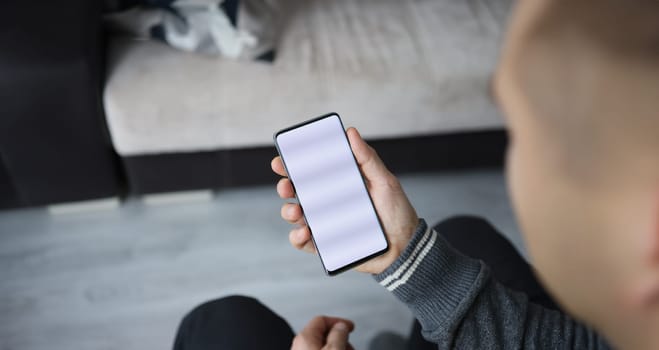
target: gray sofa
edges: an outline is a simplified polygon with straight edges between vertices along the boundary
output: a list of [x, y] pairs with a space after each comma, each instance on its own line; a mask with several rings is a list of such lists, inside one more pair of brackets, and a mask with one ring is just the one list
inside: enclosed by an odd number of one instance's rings
[[[271, 136], [275, 130], [330, 111], [341, 113], [346, 124], [358, 127], [366, 138], [378, 144], [384, 157], [399, 171], [422, 170], [424, 164], [433, 163], [437, 166], [499, 165], [505, 143], [501, 120], [488, 92], [489, 80], [497, 59], [497, 53], [511, 1], [326, 0], [282, 1], [283, 24], [275, 62], [238, 61], [183, 52], [153, 41], [114, 38], [109, 46], [108, 73], [103, 97], [106, 117], [114, 147], [123, 160], [129, 184], [134, 193], [148, 193], [258, 183], [272, 179], [268, 169], [269, 159], [274, 153]], [[427, 162], [432, 155], [440, 157], [438, 162]], [[413, 155], [417, 156], [416, 162], [408, 159]]]
[[[478, 1], [426, 0], [246, 0], [239, 2], [266, 1], [281, 15], [277, 32], [276, 59], [272, 62], [231, 60], [183, 52], [156, 42], [104, 34], [101, 18], [104, 6], [118, 1], [75, 1], [64, 7], [41, 1], [37, 7], [17, 0], [10, 0], [0, 5], [3, 14], [0, 68], [0, 98], [3, 107], [0, 128], [0, 208], [78, 201], [112, 196], [214, 188], [272, 182], [276, 179], [269, 169], [270, 158], [275, 155], [271, 135], [280, 128], [331, 111], [339, 112], [347, 125], [357, 126], [395, 172], [501, 165], [506, 140], [501, 121], [489, 95], [488, 86], [511, 0]], [[64, 21], [53, 27], [55, 18]]]

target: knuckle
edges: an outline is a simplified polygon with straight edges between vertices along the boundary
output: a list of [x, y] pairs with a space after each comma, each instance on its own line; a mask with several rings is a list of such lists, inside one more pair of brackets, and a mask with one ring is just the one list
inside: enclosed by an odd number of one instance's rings
[[291, 347], [291, 350], [297, 350], [304, 349], [306, 344], [306, 343], [303, 337], [299, 335], [295, 336], [297, 337], [294, 337]]
[[296, 229], [294, 229], [289, 232], [289, 240], [293, 246], [294, 245], [297, 248], [299, 248], [299, 244], [300, 245], [296, 237], [297, 237], [297, 233]]
[[392, 174], [388, 174], [387, 178], [386, 179], [386, 185], [391, 189], [397, 190], [401, 189], [401, 185], [400, 182], [397, 177], [396, 177]]
[[316, 251], [314, 244], [309, 240], [304, 245], [302, 249], [307, 252], [310, 253], [315, 253]]
[[308, 241], [304, 240], [305, 239], [299, 237], [297, 230], [292, 230], [290, 236], [290, 242], [296, 249], [301, 250], [306, 250], [308, 243]]

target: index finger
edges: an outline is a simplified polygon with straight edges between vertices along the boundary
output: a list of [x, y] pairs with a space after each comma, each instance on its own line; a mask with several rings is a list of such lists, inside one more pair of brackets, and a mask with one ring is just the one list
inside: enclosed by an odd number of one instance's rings
[[281, 176], [287, 177], [288, 176], [285, 169], [282, 161], [280, 156], [277, 156], [272, 159], [271, 163], [271, 167], [273, 171], [277, 174]]
[[348, 342], [349, 334], [350, 330], [348, 324], [341, 321], [334, 324], [331, 328], [328, 334], [326, 342], [326, 347], [330, 349], [348, 349]]
[[321, 334], [324, 336], [335, 324], [340, 322], [346, 324], [350, 333], [354, 328], [354, 323], [349, 320], [341, 318], [328, 316], [316, 316], [310, 321], [302, 331], [302, 333], [311, 334]]

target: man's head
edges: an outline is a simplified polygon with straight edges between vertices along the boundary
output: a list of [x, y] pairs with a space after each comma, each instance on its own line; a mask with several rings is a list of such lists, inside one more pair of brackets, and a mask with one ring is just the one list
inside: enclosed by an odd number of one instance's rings
[[507, 117], [511, 137], [508, 158], [509, 184], [517, 216], [538, 274], [550, 290], [567, 309], [605, 333], [616, 345], [639, 348], [659, 345], [659, 186], [659, 2], [650, 0], [604, 0], [595, 2], [583, 0], [532, 0], [519, 2], [513, 17], [494, 85], [498, 100]]

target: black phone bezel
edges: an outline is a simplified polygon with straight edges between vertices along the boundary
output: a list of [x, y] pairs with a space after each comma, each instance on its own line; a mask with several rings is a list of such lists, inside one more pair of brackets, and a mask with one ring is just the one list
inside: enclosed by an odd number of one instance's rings
[[[273, 138], [276, 149], [281, 159], [285, 169], [288, 175], [288, 171], [284, 157], [278, 145], [277, 138], [279, 135], [309, 124], [319, 121], [323, 119], [335, 116], [337, 117], [341, 126], [346, 142], [350, 148], [354, 163], [360, 173], [364, 188], [371, 204], [371, 207], [378, 221], [381, 232], [385, 239], [386, 247], [379, 251], [332, 271], [327, 269], [323, 261], [320, 251], [316, 248], [317, 254], [325, 272], [329, 276], [335, 276], [343, 272], [351, 269], [369, 260], [385, 253], [389, 250], [390, 244], [383, 228], [383, 226], [367, 187], [364, 177], [360, 169], [351, 147], [350, 142], [345, 131], [345, 127], [338, 113], [333, 112], [307, 120], [280, 130], [274, 133]], [[312, 228], [309, 224], [304, 213], [304, 208], [300, 200], [297, 196], [297, 192], [295, 192], [296, 199], [302, 209], [303, 217], [309, 228], [314, 246], [316, 246]], [[288, 177], [294, 189], [295, 190], [295, 185], [292, 179]]]

